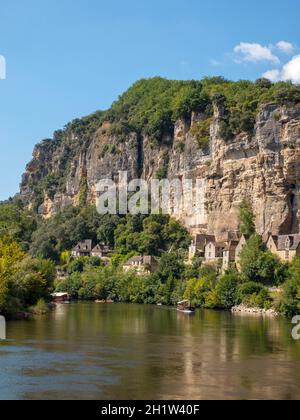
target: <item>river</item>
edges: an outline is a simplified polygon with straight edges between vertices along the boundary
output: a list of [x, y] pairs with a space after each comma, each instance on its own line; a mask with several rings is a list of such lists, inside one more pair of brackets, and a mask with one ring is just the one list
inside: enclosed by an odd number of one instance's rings
[[7, 341], [0, 343], [0, 399], [24, 399], [28, 400], [45, 399], [131, 399], [135, 400], [144, 399], [300, 399], [300, 341], [293, 340], [291, 336], [292, 324], [287, 320], [235, 315], [225, 312], [199, 310], [194, 316], [184, 315], [171, 308], [133, 305], [107, 305], [92, 303], [73, 303], [59, 306], [46, 316], [27, 321], [14, 321], [7, 324]]

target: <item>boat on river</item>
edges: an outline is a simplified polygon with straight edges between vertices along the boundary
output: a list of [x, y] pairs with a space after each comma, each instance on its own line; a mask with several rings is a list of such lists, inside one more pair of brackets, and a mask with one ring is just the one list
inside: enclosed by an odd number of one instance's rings
[[177, 311], [182, 313], [189, 314], [194, 314], [196, 310], [193, 306], [192, 308], [191, 302], [187, 300], [183, 300], [183, 301], [178, 302], [177, 307]]

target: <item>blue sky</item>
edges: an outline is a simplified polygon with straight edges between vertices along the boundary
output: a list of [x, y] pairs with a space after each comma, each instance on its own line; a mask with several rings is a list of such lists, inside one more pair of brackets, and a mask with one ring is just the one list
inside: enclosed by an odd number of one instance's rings
[[33, 147], [40, 139], [51, 137], [53, 131], [64, 126], [69, 120], [109, 107], [112, 102], [137, 79], [159, 75], [167, 78], [186, 79], [199, 79], [206, 75], [222, 75], [231, 79], [255, 79], [266, 72], [274, 80], [290, 77], [296, 81], [299, 74], [299, 30], [300, 6], [298, 0], [276, 1], [264, 0], [247, 2], [224, 0], [216, 0], [212, 2], [193, 0], [138, 0], [0, 0], [0, 55], [6, 59], [6, 80], [0, 80], [0, 201], [17, 192], [20, 179], [26, 163], [30, 160]]

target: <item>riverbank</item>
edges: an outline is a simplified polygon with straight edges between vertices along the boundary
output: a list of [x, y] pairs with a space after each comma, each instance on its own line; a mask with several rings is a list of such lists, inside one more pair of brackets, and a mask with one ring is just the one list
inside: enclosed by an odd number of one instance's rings
[[273, 309], [264, 309], [256, 307], [249, 307], [245, 305], [237, 305], [239, 306], [234, 306], [231, 310], [232, 313], [237, 314], [245, 314], [257, 316], [277, 317], [281, 317], [281, 314]]

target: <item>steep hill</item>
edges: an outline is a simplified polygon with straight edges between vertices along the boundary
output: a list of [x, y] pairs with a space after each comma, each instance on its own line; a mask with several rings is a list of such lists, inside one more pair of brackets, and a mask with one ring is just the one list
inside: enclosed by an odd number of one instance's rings
[[99, 179], [108, 177], [117, 178], [119, 170], [127, 170], [131, 178], [142, 177], [147, 180], [166, 177], [199, 178], [203, 179], [204, 206], [201, 217], [194, 218], [194, 214], [182, 214], [181, 218], [187, 226], [221, 236], [224, 230], [237, 230], [237, 213], [240, 202], [245, 198], [252, 202], [257, 217], [256, 224], [259, 232], [292, 233], [299, 231], [300, 189], [300, 87], [287, 83], [272, 84], [263, 78], [254, 83], [247, 81], [232, 82], [219, 78], [207, 78], [201, 81], [172, 81], [159, 78], [138, 81], [114, 103], [110, 109], [72, 122], [63, 129], [55, 132], [53, 138], [44, 140], [35, 147], [32, 160], [28, 165], [22, 179], [20, 195], [25, 204], [47, 218], [68, 204], [78, 205], [95, 202], [95, 185]]

